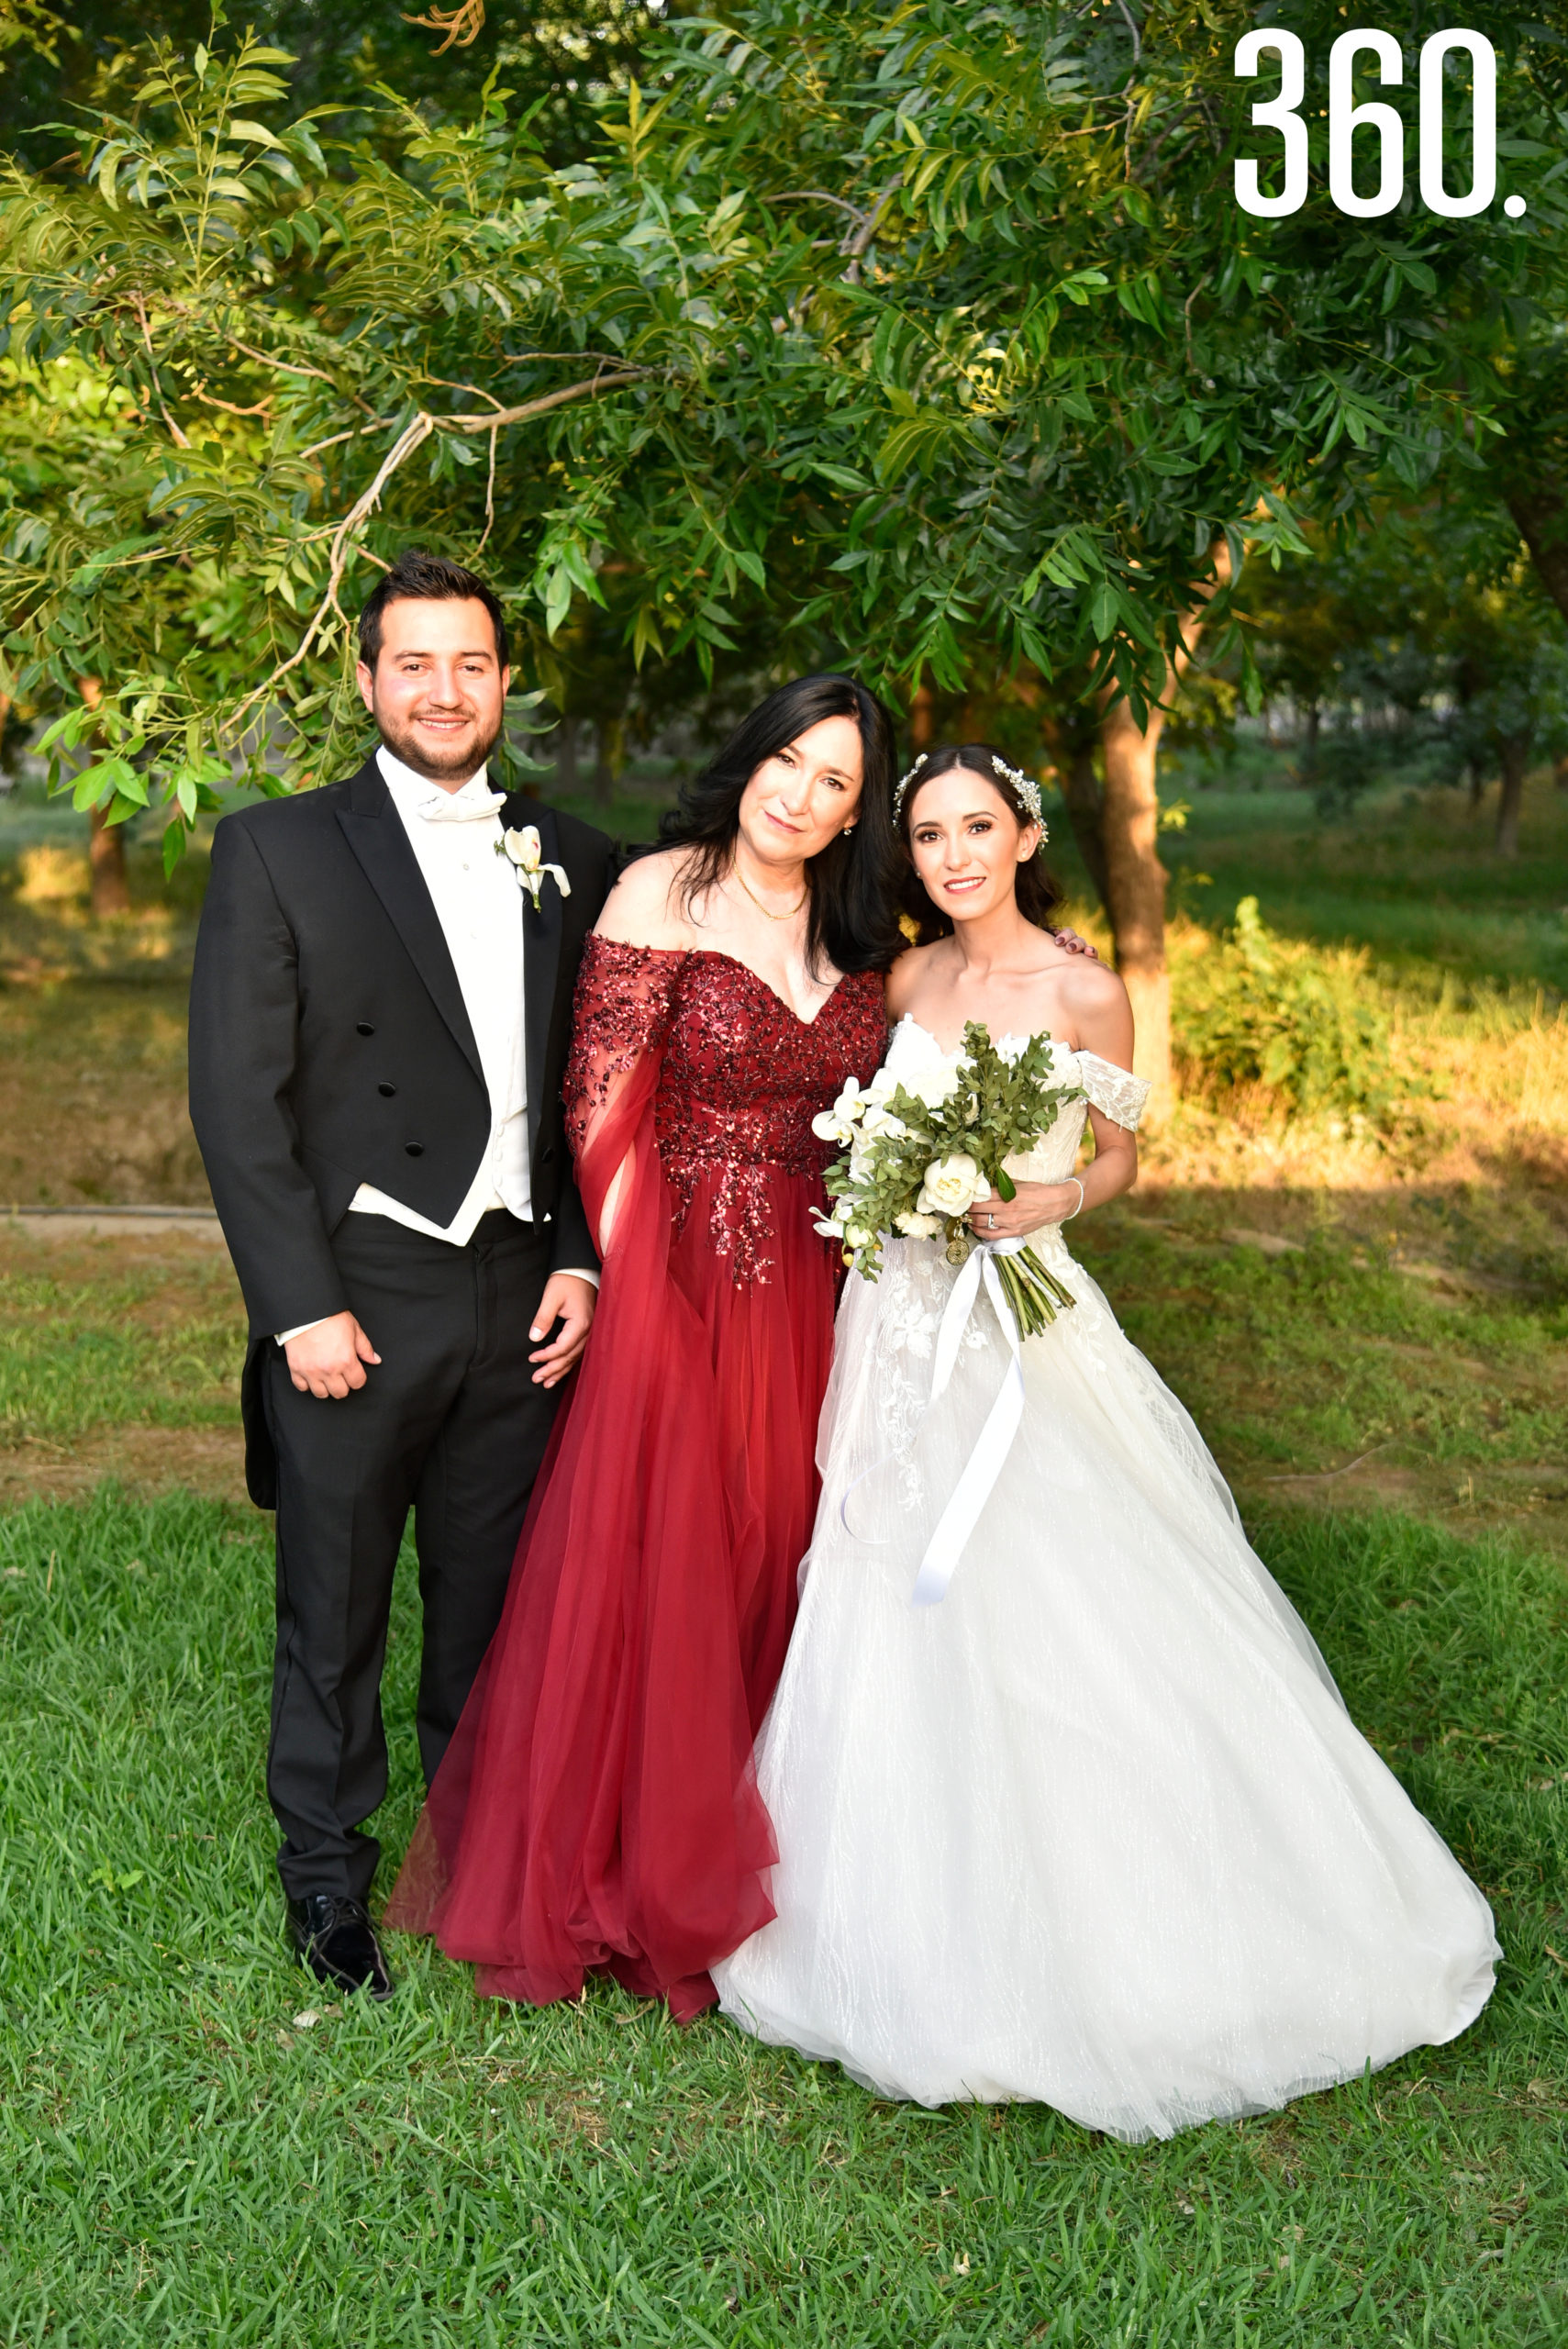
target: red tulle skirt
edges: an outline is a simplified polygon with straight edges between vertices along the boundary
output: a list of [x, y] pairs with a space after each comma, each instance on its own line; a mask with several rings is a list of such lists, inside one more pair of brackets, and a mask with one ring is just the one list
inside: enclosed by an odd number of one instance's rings
[[540, 2003], [576, 1996], [595, 1969], [689, 2018], [714, 1998], [706, 1968], [771, 1919], [772, 1830], [754, 1782], [751, 1744], [779, 1676], [795, 1610], [797, 1570], [810, 1537], [817, 1497], [815, 1436], [831, 1358], [835, 1254], [812, 1230], [820, 1177], [755, 1165], [745, 1168], [749, 1218], [771, 1228], [764, 1272], [739, 1282], [724, 1237], [731, 1169], [719, 1161], [699, 1170], [676, 1238], [669, 1194], [645, 1125], [617, 1218], [595, 1327], [525, 1525], [504, 1617], [428, 1800], [384, 1920], [395, 1929], [433, 1932], [449, 1956], [475, 1964], [481, 1993]]

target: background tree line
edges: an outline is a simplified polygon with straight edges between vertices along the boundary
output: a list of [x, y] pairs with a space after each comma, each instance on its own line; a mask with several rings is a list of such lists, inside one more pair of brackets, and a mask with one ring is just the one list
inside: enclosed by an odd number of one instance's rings
[[[615, 0], [555, 14], [524, 6], [354, 20], [282, 0], [243, 35], [174, 4], [129, 46], [106, 16], [6, 0], [4, 102], [13, 159], [0, 195], [3, 691], [74, 761], [102, 841], [145, 806], [161, 812], [169, 857], [236, 779], [289, 789], [343, 768], [361, 743], [349, 619], [379, 563], [413, 538], [484, 565], [516, 620], [525, 687], [615, 729], [823, 660], [852, 663], [905, 712], [913, 745], [960, 714], [1054, 768], [1139, 1013], [1140, 1064], [1166, 1084], [1170, 1030], [1155, 761], [1177, 695], [1216, 679], [1245, 707], [1284, 690], [1355, 748], [1428, 662], [1412, 709], [1464, 716], [1472, 765], [1518, 763], [1554, 741], [1568, 575], [1568, 370], [1562, 258], [1568, 48], [1512, 5], [1467, 12], [1498, 47], [1501, 187], [1527, 197], [1525, 216], [1346, 217], [1328, 201], [1324, 85], [1339, 7], [1314, 0], [1272, 11], [1306, 41], [1312, 191], [1297, 215], [1254, 220], [1233, 202], [1234, 156], [1274, 145], [1247, 117], [1272, 83], [1234, 80], [1235, 41], [1265, 13], [1234, 0], [928, 0], [917, 7], [777, 0], [659, 18]], [[1451, 185], [1469, 177], [1466, 61], [1449, 58]], [[1415, 0], [1399, 105], [1414, 137], [1416, 47], [1442, 13]], [[1344, 646], [1376, 636], [1387, 673], [1352, 674]], [[1338, 627], [1337, 650], [1310, 675], [1311, 645]]]

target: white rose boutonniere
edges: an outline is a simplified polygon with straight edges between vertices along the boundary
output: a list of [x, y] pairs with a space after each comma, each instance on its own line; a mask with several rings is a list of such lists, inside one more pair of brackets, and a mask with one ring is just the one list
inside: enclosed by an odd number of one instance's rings
[[537, 827], [506, 829], [495, 852], [506, 856], [515, 870], [519, 887], [529, 895], [536, 911], [539, 908], [543, 881], [547, 875], [553, 879], [562, 898], [571, 896], [570, 881], [560, 863], [541, 862], [541, 839]]

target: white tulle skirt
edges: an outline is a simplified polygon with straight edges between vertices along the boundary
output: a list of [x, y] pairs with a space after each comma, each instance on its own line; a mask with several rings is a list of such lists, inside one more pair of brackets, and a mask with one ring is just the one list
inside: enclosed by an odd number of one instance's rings
[[1096, 1286], [1060, 1248], [1052, 1258], [1079, 1303], [1023, 1350], [1027, 1400], [1021, 1428], [942, 1603], [917, 1610], [909, 1598], [923, 1550], [999, 1386], [1007, 1357], [990, 1305], [977, 1306], [948, 1395], [927, 1415], [933, 1337], [953, 1275], [933, 1244], [896, 1242], [879, 1285], [848, 1284], [820, 1443], [824, 1489], [793, 1646], [757, 1751], [761, 1787], [779, 1839], [774, 1920], [714, 1971], [725, 2013], [759, 2038], [837, 2062], [878, 2094], [919, 2101], [1041, 2099], [1088, 2126], [1134, 2140], [1278, 2105], [1462, 2032], [1488, 1998], [1498, 1954], [1487, 1904], [1351, 1722], [1307, 1631], [1247, 1543], [1228, 1491], [1189, 1418], [1120, 1330]]

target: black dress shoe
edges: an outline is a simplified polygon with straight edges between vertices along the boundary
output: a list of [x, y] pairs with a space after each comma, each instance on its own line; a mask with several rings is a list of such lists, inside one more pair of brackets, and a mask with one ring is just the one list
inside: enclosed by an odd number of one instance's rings
[[325, 1985], [345, 1992], [366, 1990], [374, 2000], [384, 2001], [393, 1997], [395, 1986], [362, 1901], [330, 1894], [315, 1894], [288, 1901], [289, 1936], [301, 1964]]

